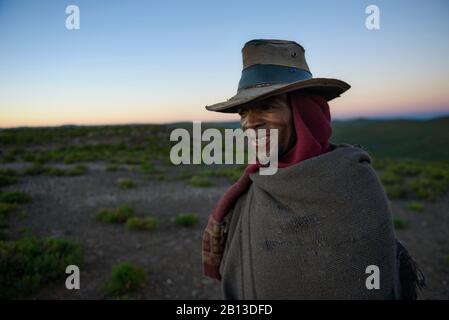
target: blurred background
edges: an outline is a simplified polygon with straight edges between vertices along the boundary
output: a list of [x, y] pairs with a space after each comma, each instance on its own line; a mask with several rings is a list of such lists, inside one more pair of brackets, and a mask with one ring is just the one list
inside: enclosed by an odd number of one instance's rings
[[[204, 128], [238, 128], [238, 116], [207, 112], [204, 106], [228, 99], [235, 94], [242, 67], [241, 49], [246, 41], [259, 38], [293, 39], [305, 47], [308, 64], [314, 76], [343, 79], [353, 87], [342, 96], [330, 102], [333, 130], [332, 142], [360, 144], [368, 150], [391, 203], [397, 235], [416, 259], [426, 274], [429, 287], [420, 294], [422, 299], [449, 299], [449, 87], [449, 40], [449, 3], [445, 1], [230, 1], [223, 2], [201, 1], [62, 1], [0, 0], [0, 298], [69, 299], [127, 298], [132, 299], [220, 299], [219, 285], [201, 275], [201, 235], [212, 206], [230, 185], [237, 180], [244, 167], [239, 165], [217, 165], [173, 166], [169, 159], [170, 147], [169, 134], [174, 127], [191, 128], [191, 120], [202, 120]], [[67, 291], [65, 268], [68, 264], [79, 265], [81, 273], [81, 289]], [[379, 10], [379, 30], [371, 30], [366, 27], [368, 5], [376, 5]], [[68, 29], [66, 7], [76, 5], [79, 10], [79, 29]]]

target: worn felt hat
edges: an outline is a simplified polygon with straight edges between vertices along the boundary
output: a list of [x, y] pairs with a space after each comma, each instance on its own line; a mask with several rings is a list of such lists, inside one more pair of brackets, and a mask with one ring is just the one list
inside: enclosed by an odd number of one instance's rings
[[266, 39], [258, 39], [247, 42], [242, 49], [243, 64], [243, 68], [236, 95], [226, 101], [206, 106], [207, 110], [212, 111], [230, 113], [235, 113], [242, 107], [275, 95], [298, 90], [304, 90], [313, 94], [317, 94], [322, 96], [328, 101], [340, 96], [344, 92], [350, 88], [349, 84], [341, 80], [329, 78], [313, 78], [306, 61], [304, 48], [299, 44], [293, 41]]

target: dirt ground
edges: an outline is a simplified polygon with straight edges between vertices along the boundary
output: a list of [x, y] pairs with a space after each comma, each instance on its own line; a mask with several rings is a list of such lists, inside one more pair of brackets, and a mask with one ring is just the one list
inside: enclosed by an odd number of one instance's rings
[[[27, 232], [39, 236], [53, 236], [73, 240], [82, 246], [85, 261], [81, 267], [81, 290], [65, 290], [64, 280], [45, 287], [32, 298], [41, 299], [103, 299], [102, 286], [115, 264], [124, 261], [130, 261], [144, 268], [148, 275], [148, 280], [143, 291], [132, 296], [137, 299], [221, 299], [220, 288], [218, 282], [203, 277], [201, 271], [201, 236], [209, 213], [213, 205], [230, 184], [225, 178], [213, 177], [215, 185], [211, 187], [194, 187], [182, 180], [168, 180], [162, 181], [129, 171], [105, 172], [106, 163], [89, 163], [87, 175], [71, 177], [35, 176], [22, 177], [17, 184], [4, 188], [4, 191], [24, 191], [32, 197], [32, 202], [25, 205], [22, 213], [12, 217], [10, 222], [12, 234]], [[449, 193], [437, 202], [424, 202], [424, 212], [413, 212], [406, 208], [406, 201], [392, 201], [393, 214], [408, 221], [407, 229], [397, 231], [398, 237], [409, 250], [424, 271], [429, 286], [421, 294], [421, 299], [449, 299], [449, 266], [445, 260], [449, 253]], [[158, 218], [159, 224], [155, 231], [129, 231], [122, 225], [107, 224], [96, 221], [95, 217], [99, 209], [116, 207], [124, 202], [135, 208], [138, 216], [153, 216]], [[179, 213], [191, 213], [199, 215], [200, 223], [191, 229], [175, 225], [174, 219]], [[127, 190], [120, 189], [117, 185], [118, 178], [132, 178], [137, 186]], [[172, 174], [177, 174], [176, 170], [186, 170], [186, 167], [170, 169]], [[14, 163], [9, 167], [18, 168], [24, 164]]]

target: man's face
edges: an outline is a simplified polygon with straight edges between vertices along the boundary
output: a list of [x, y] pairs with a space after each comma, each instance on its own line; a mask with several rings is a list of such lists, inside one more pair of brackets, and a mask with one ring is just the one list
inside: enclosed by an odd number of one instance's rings
[[[278, 129], [278, 155], [280, 156], [287, 152], [294, 144], [296, 140], [296, 136], [294, 128], [294, 124], [291, 109], [288, 102], [286, 93], [278, 96], [271, 97], [239, 110], [239, 114], [241, 118], [241, 126], [243, 130], [252, 129], [256, 130], [259, 129]], [[266, 150], [269, 151], [269, 139], [259, 141], [255, 140], [258, 147], [263, 142], [266, 146]], [[267, 130], [267, 135], [270, 133]]]

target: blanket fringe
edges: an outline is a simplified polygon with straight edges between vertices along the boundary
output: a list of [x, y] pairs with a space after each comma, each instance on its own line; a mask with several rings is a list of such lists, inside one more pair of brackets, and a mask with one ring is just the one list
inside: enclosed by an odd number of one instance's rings
[[421, 292], [423, 288], [427, 287], [425, 280], [425, 276], [414, 259], [410, 255], [407, 249], [397, 240], [397, 249], [398, 261], [400, 265], [399, 270], [400, 275], [401, 295], [401, 300], [416, 300], [418, 297], [418, 288]]

